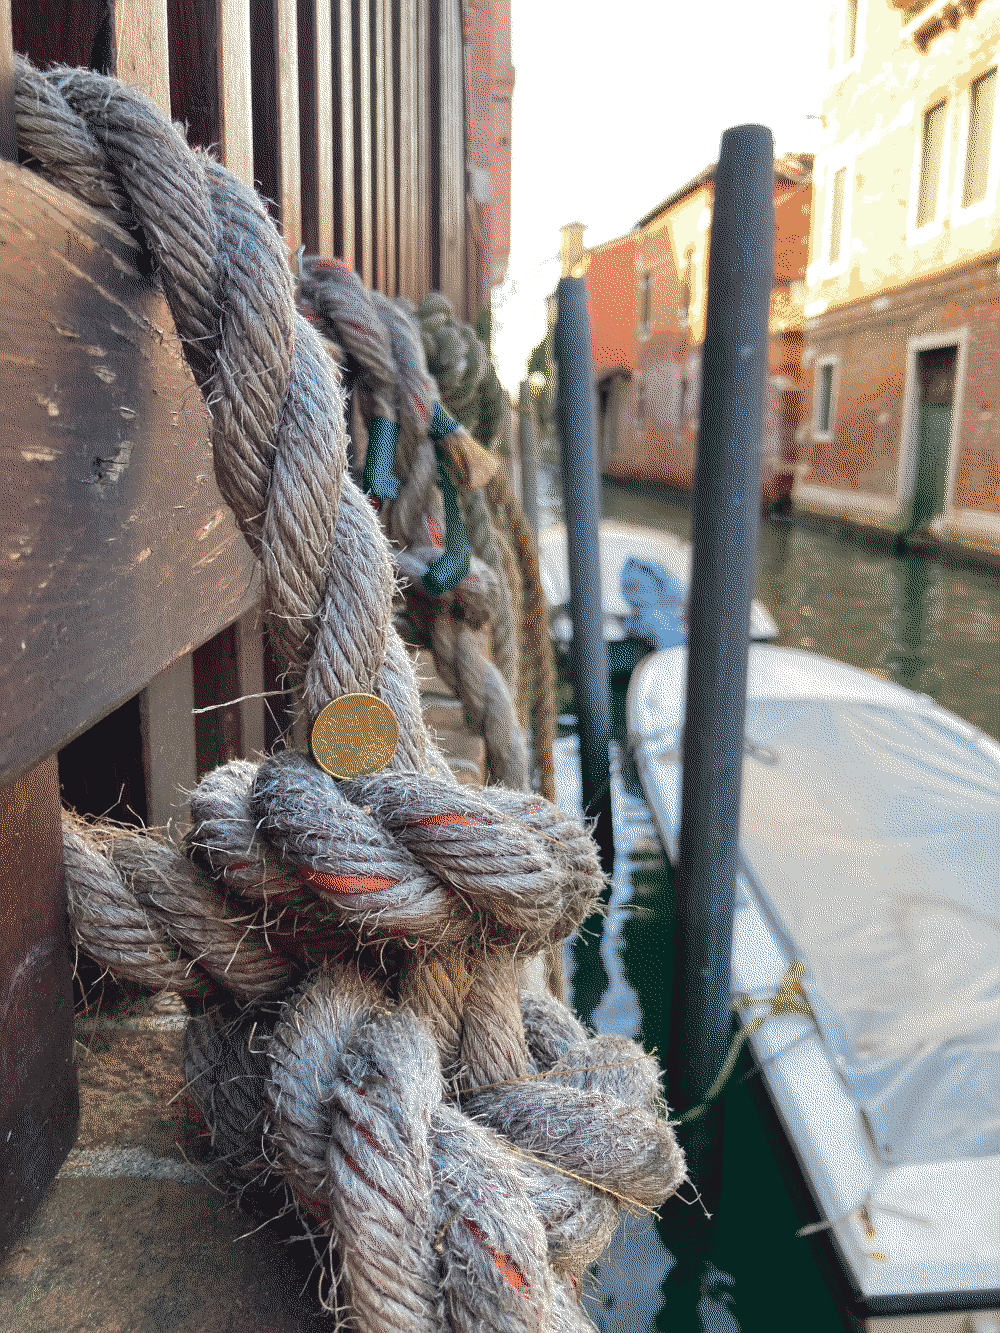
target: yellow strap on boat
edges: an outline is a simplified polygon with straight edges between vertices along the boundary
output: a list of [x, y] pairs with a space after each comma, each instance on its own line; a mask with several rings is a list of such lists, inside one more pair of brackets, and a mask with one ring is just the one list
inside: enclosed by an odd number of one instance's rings
[[701, 1102], [675, 1118], [677, 1123], [686, 1123], [698, 1119], [723, 1090], [733, 1072], [744, 1042], [770, 1018], [794, 1015], [807, 1017], [815, 1021], [815, 1015], [800, 984], [806, 967], [802, 960], [793, 960], [784, 971], [777, 988], [770, 996], [755, 997], [741, 992], [733, 996], [733, 1009], [746, 1009], [766, 1004], [769, 1011], [754, 1018], [735, 1033], [720, 1071]]

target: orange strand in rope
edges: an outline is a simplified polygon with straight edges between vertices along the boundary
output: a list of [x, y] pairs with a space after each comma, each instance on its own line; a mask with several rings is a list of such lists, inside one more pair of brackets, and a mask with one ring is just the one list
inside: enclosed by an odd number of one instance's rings
[[335, 894], [360, 894], [381, 892], [394, 886], [399, 882], [391, 878], [375, 876], [342, 876], [313, 870], [303, 867], [297, 867], [298, 873], [308, 882], [324, 892]]
[[490, 1244], [483, 1231], [478, 1224], [463, 1216], [462, 1220], [478, 1244], [489, 1254], [508, 1281], [520, 1292], [527, 1293], [529, 1289], [529, 1285], [522, 1272], [512, 1260], [498, 1251]]
[[444, 813], [446, 814], [430, 815], [408, 824], [407, 827], [421, 827], [443, 825], [455, 825], [459, 824], [474, 825], [484, 827], [491, 827], [493, 822], [472, 815], [457, 813]]

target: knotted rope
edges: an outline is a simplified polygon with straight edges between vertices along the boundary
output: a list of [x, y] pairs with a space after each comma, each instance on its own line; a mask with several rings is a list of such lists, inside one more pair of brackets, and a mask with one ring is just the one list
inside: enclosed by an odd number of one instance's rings
[[197, 382], [211, 410], [215, 474], [263, 570], [263, 610], [307, 721], [343, 693], [375, 693], [396, 712], [401, 742], [381, 772], [339, 783], [302, 754], [287, 750], [258, 764], [238, 760], [206, 776], [191, 797], [192, 823], [182, 850], [144, 833], [64, 819], [68, 896], [76, 945], [106, 966], [155, 990], [173, 987], [197, 1015], [187, 1035], [187, 1077], [214, 1137], [241, 1183], [286, 1189], [303, 1219], [327, 1239], [328, 1304], [345, 1301], [359, 1330], [571, 1330], [589, 1326], [565, 1285], [604, 1245], [618, 1207], [654, 1207], [678, 1185], [684, 1165], [660, 1102], [658, 1070], [636, 1045], [587, 1037], [558, 1001], [519, 996], [519, 960], [572, 930], [594, 907], [603, 877], [586, 831], [542, 798], [501, 788], [459, 789], [425, 734], [412, 667], [391, 622], [393, 579], [388, 547], [369, 504], [347, 474], [342, 391], [319, 337], [297, 312], [282, 243], [255, 194], [183, 138], [146, 99], [114, 80], [78, 69], [39, 72], [20, 59], [15, 65], [19, 145], [32, 166], [142, 232]]

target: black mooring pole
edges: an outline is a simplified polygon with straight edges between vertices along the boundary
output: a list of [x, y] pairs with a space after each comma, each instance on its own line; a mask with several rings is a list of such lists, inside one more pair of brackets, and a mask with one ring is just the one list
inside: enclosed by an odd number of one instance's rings
[[583, 806], [587, 816], [598, 819], [595, 833], [605, 870], [610, 873], [613, 867], [609, 758], [610, 706], [607, 654], [603, 633], [598, 535], [601, 496], [597, 457], [596, 409], [589, 309], [585, 279], [564, 277], [557, 287], [558, 316], [555, 330], [554, 351], [558, 372], [558, 412], [573, 635], [572, 660], [580, 746]]
[[[676, 891], [676, 945], [669, 1070], [672, 1106], [680, 1113], [699, 1104], [719, 1073], [732, 1037], [730, 973], [743, 754], [749, 614], [755, 579], [760, 500], [760, 457], [768, 358], [768, 319], [773, 270], [773, 141], [769, 128], [745, 124], [724, 132], [715, 177], [693, 517], [694, 550], [689, 611], [689, 648], [683, 754], [682, 816]], [[718, 1103], [682, 1131], [692, 1179], [713, 1212], [721, 1179], [722, 1103]]]

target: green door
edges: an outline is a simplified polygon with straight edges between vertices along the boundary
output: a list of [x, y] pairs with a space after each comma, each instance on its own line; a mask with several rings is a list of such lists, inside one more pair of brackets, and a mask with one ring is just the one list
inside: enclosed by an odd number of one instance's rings
[[957, 348], [953, 345], [919, 353], [917, 366], [919, 383], [917, 476], [913, 499], [911, 527], [920, 527], [944, 511], [952, 417], [955, 367]]

